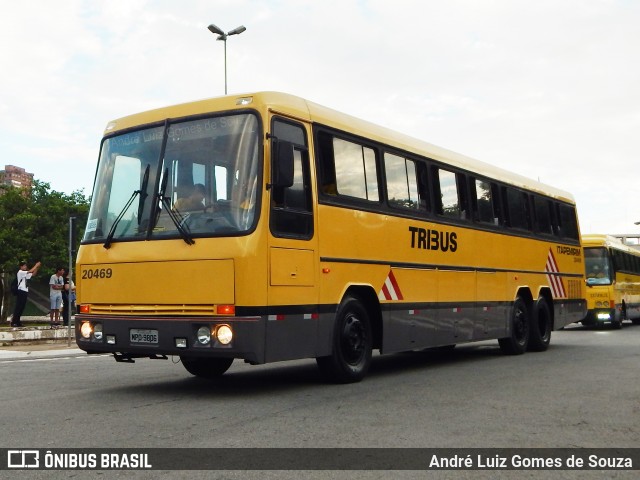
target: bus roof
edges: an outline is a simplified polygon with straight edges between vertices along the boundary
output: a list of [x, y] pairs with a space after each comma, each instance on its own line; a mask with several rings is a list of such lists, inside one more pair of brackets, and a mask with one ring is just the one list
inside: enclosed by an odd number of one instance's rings
[[583, 247], [605, 247], [612, 248], [630, 253], [636, 256], [640, 256], [640, 251], [629, 246], [623, 243], [620, 239], [608, 234], [584, 234], [580, 236]]
[[118, 131], [163, 121], [169, 118], [179, 118], [213, 112], [239, 109], [254, 108], [263, 112], [271, 111], [294, 116], [304, 120], [329, 126], [409, 152], [414, 153], [465, 170], [535, 192], [550, 196], [574, 205], [574, 198], [570, 193], [461, 154], [457, 153], [367, 121], [332, 109], [296, 96], [279, 92], [257, 92], [219, 97], [165, 107], [131, 115], [109, 122], [104, 135], [110, 135]]

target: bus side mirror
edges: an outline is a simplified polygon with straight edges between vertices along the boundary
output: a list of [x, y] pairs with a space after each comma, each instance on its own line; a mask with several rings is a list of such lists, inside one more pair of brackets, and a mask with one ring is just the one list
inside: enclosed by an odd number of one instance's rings
[[275, 150], [273, 155], [272, 170], [272, 187], [290, 187], [293, 185], [294, 175], [294, 147], [291, 142], [278, 140], [273, 143]]

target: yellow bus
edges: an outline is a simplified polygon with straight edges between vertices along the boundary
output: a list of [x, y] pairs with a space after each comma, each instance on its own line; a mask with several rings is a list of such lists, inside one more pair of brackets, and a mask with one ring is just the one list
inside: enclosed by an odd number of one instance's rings
[[112, 352], [118, 361], [178, 356], [189, 373], [208, 378], [224, 374], [235, 358], [253, 364], [304, 358], [316, 359], [321, 371], [336, 382], [360, 381], [369, 369], [373, 350], [391, 353], [493, 339], [510, 355], [548, 348], [552, 330], [584, 318], [584, 265], [575, 205], [570, 194], [288, 94], [263, 92], [198, 101], [136, 114], [108, 123], [101, 146], [88, 222], [77, 260], [79, 313], [75, 321], [78, 346], [89, 353]]
[[617, 237], [601, 234], [590, 234], [581, 236], [584, 249], [586, 276], [586, 297], [588, 311], [586, 317], [582, 320], [582, 324], [591, 326], [596, 325], [610, 324], [613, 328], [621, 328], [623, 320], [630, 320], [635, 324], [640, 324], [640, 251], [624, 244]]

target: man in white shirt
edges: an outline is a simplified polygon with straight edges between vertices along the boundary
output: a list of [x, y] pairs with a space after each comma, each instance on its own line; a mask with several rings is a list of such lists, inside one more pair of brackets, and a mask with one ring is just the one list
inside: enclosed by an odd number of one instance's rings
[[55, 274], [51, 275], [49, 283], [50, 287], [50, 317], [51, 327], [54, 328], [60, 325], [60, 309], [63, 302], [62, 291], [64, 287], [63, 269], [62, 267], [58, 267]]
[[27, 263], [23, 261], [20, 263], [17, 275], [18, 289], [14, 311], [11, 324], [12, 327], [22, 327], [21, 317], [26, 305], [28, 297], [28, 289], [27, 280], [31, 279], [37, 272], [41, 265], [41, 262], [37, 262], [31, 269], [27, 270]]

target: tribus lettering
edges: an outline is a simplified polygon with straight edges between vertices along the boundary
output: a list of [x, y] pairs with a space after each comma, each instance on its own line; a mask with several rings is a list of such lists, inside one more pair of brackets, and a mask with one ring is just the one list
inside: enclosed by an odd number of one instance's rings
[[440, 250], [444, 252], [450, 251], [454, 253], [457, 249], [457, 236], [456, 232], [443, 232], [441, 231], [410, 226], [408, 230], [412, 233], [411, 240], [411, 248], [415, 248], [429, 250]]

